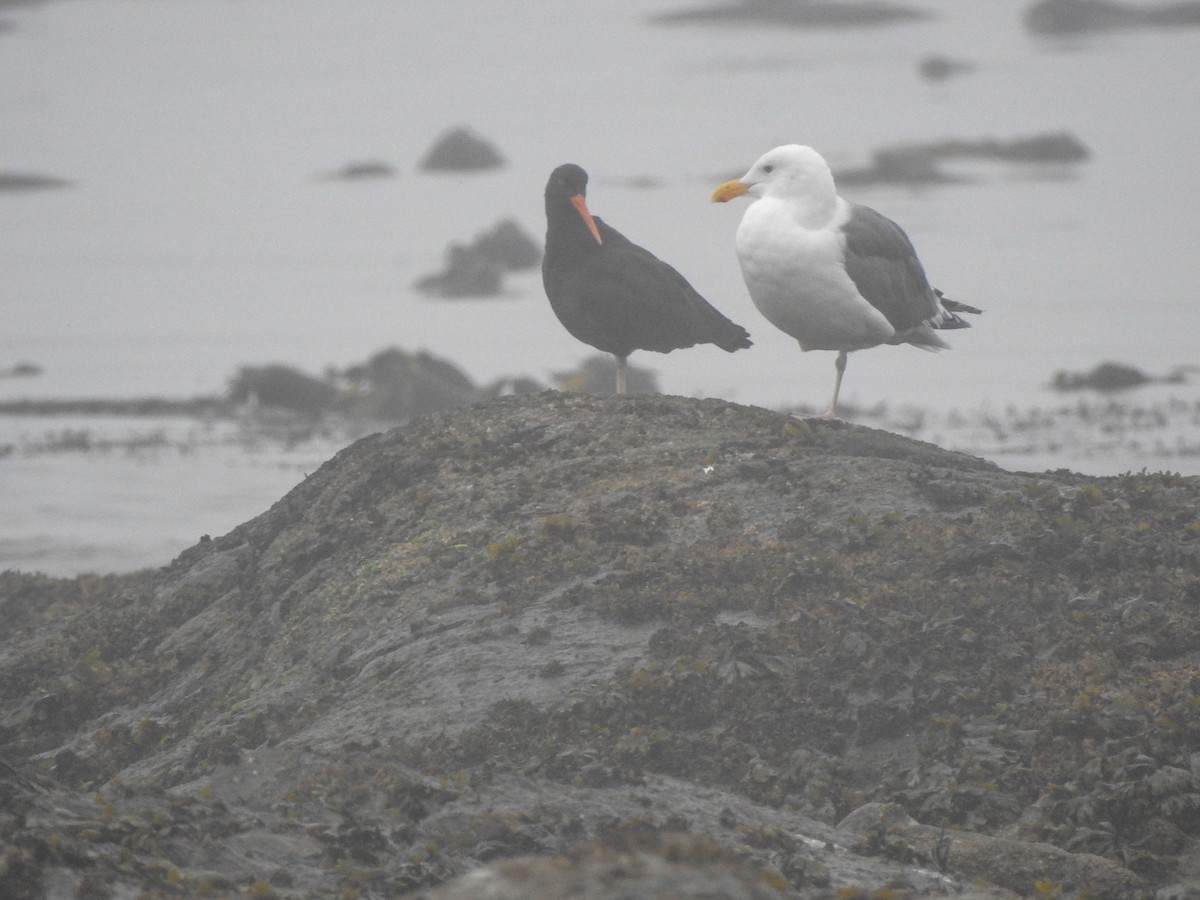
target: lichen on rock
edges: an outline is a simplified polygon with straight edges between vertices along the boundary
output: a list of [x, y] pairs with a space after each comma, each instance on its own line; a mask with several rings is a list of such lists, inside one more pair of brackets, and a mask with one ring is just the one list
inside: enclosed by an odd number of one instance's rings
[[[598, 397], [545, 392], [424, 417], [350, 445], [256, 519], [196, 545], [158, 572], [63, 581], [18, 572], [0, 574], [0, 843], [0, 893], [23, 884], [35, 893], [69, 881], [99, 896], [391, 896], [443, 887], [448, 898], [462, 875], [520, 857], [531, 870], [599, 885], [616, 855], [687, 897], [698, 870], [745, 896], [830, 897], [842, 891], [1001, 897], [1056, 889], [1064, 895], [1129, 896], [1185, 877], [1200, 828], [1200, 727], [1193, 700], [1200, 632], [1200, 481], [1162, 473], [1095, 479], [1068, 473], [1026, 475], [892, 434], [709, 400], [654, 396]], [[641, 834], [644, 854], [620, 835]], [[1005, 858], [1027, 866], [1000, 874]]]

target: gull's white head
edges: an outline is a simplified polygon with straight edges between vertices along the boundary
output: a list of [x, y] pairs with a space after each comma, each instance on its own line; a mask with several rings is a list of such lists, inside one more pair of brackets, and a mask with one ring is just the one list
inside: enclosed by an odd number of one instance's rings
[[777, 147], [762, 155], [741, 178], [726, 182], [716, 188], [712, 195], [713, 202], [725, 202], [747, 193], [755, 198], [775, 197], [813, 203], [828, 203], [834, 200], [836, 192], [831, 171], [823, 157], [809, 146], [792, 144]]

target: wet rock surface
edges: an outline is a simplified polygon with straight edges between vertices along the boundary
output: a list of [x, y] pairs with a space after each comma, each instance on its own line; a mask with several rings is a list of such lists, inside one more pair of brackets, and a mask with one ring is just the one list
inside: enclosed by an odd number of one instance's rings
[[429, 896], [554, 896], [723, 896], [978, 896], [1186, 896], [1200, 825], [1200, 669], [1200, 480], [1158, 473], [1096, 479], [1064, 473], [1030, 476], [888, 433], [706, 400], [540, 394], [422, 418], [346, 448], [263, 514], [222, 537], [206, 538], [161, 571], [65, 581], [12, 572], [0, 576], [0, 896]]

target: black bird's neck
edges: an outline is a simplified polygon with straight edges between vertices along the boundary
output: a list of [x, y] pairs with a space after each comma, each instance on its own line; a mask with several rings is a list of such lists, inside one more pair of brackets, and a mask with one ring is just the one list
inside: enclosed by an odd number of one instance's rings
[[546, 197], [547, 230], [546, 241], [546, 255], [565, 253], [575, 256], [599, 251], [601, 245], [597, 243], [578, 212], [566, 197]]

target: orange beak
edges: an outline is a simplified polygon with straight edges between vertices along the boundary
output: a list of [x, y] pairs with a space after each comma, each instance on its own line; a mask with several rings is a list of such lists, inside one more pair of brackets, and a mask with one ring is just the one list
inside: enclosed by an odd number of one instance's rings
[[603, 243], [596, 224], [587, 207], [583, 194], [578, 194], [571, 197], [570, 201], [599, 245]]
[[724, 183], [718, 186], [711, 195], [711, 202], [726, 202], [747, 193], [751, 185], [736, 179]]

